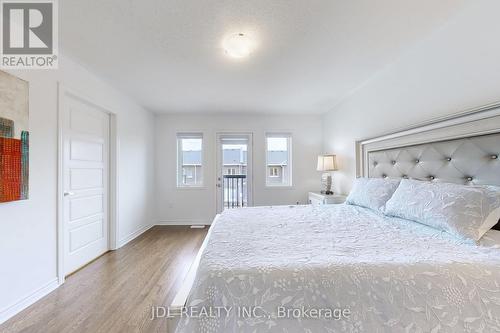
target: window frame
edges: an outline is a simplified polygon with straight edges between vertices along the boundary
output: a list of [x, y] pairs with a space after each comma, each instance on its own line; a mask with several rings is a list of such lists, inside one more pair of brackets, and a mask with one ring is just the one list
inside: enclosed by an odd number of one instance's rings
[[[292, 139], [293, 135], [289, 132], [266, 132], [264, 141], [265, 145], [265, 166], [266, 170], [265, 185], [266, 188], [293, 188], [293, 168]], [[268, 156], [268, 138], [287, 138], [287, 149], [288, 157], [287, 162], [288, 172], [287, 183], [270, 183], [268, 178], [276, 178], [274, 177], [270, 177], [268, 170], [269, 167], [274, 167], [269, 165]], [[284, 171], [282, 166], [281, 177], [284, 177]]]
[[[176, 185], [177, 189], [197, 189], [204, 188], [205, 176], [205, 145], [204, 134], [201, 132], [177, 132], [176, 135], [176, 154], [177, 152], [176, 161]], [[199, 167], [201, 170], [200, 174], [201, 176], [201, 181], [198, 185], [197, 183], [191, 185], [189, 184], [184, 184], [183, 180], [184, 176], [183, 167], [183, 159], [181, 158], [182, 146], [182, 139], [201, 139], [201, 163]], [[196, 165], [192, 165], [195, 169], [193, 174], [197, 174]]]

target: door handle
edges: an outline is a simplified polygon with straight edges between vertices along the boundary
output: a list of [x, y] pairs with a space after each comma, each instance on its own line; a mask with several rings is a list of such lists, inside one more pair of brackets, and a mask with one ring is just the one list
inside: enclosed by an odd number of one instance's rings
[[73, 196], [74, 194], [74, 192], [64, 192], [64, 196], [66, 197], [67, 196]]

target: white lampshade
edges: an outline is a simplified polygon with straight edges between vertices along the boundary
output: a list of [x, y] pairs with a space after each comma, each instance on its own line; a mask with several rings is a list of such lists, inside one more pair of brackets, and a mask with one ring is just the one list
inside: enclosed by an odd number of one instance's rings
[[338, 170], [336, 158], [336, 155], [320, 155], [318, 156], [317, 167], [317, 171], [334, 171]]

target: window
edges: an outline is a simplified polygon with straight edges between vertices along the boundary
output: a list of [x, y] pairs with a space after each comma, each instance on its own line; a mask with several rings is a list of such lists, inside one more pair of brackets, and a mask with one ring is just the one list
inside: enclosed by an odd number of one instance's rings
[[291, 134], [283, 134], [267, 133], [266, 138], [266, 186], [292, 186], [292, 169], [291, 146]]
[[198, 187], [203, 186], [203, 137], [201, 133], [179, 133], [177, 136], [177, 187]]
[[270, 173], [269, 171], [269, 177], [279, 177], [279, 174], [278, 167], [270, 167], [269, 169]]
[[227, 171], [227, 175], [236, 175], [237, 173], [235, 168], [228, 168]]

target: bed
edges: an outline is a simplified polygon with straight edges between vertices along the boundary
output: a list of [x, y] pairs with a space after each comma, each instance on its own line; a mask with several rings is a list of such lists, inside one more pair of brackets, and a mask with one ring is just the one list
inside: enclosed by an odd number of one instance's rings
[[[490, 230], [476, 243], [466, 242], [447, 233], [409, 220], [388, 216], [367, 208], [345, 205], [255, 207], [226, 211], [216, 218], [185, 284], [171, 306], [181, 311], [196, 309], [195, 313], [184, 312], [175, 322], [176, 332], [491, 332], [500, 331], [500, 231]], [[430, 123], [408, 130], [358, 142], [358, 175], [377, 178], [424, 178], [430, 181], [460, 182], [470, 184], [500, 185], [500, 165], [497, 154], [500, 147], [500, 113], [497, 108], [483, 108], [448, 119]]]

